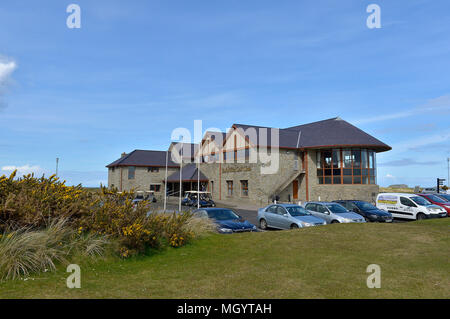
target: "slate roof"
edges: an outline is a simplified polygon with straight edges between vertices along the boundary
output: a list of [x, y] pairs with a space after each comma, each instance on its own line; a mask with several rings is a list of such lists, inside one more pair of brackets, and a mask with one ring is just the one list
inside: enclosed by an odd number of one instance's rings
[[[191, 163], [184, 166], [183, 165], [182, 172], [182, 180], [186, 182], [187, 181], [197, 181], [198, 177], [198, 171], [195, 163]], [[170, 175], [167, 179], [168, 182], [179, 182], [180, 178], [180, 171], [177, 171]], [[208, 181], [208, 178], [200, 171], [200, 181]]]
[[[342, 119], [338, 117], [283, 129], [279, 129], [279, 148], [302, 148], [341, 147], [365, 147], [372, 148], [380, 152], [390, 150], [391, 147]], [[257, 134], [256, 140], [254, 137], [249, 139], [251, 143], [261, 146], [265, 146], [270, 145], [271, 137], [269, 127], [255, 126], [240, 124], [234, 124], [233, 127], [245, 130], [249, 128], [254, 128]], [[259, 132], [263, 129], [267, 129], [267, 138], [260, 141]]]
[[[135, 150], [130, 153], [122, 157], [108, 165], [105, 167], [128, 166], [161, 167], [165, 167], [166, 163], [166, 151], [146, 150]], [[169, 151], [168, 158], [168, 167], [179, 167], [179, 165], [171, 160], [171, 154]]]

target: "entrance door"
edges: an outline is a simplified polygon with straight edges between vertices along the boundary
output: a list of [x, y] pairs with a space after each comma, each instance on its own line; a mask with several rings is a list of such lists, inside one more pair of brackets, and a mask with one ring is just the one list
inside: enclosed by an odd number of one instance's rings
[[293, 198], [294, 200], [298, 200], [298, 181], [297, 179], [293, 181]]

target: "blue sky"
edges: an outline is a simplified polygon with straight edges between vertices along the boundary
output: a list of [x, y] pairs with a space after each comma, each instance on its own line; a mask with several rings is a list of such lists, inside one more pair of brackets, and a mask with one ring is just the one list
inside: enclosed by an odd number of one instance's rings
[[[392, 146], [392, 151], [378, 154], [378, 182], [381, 186], [397, 183], [427, 186], [434, 185], [436, 176], [447, 178], [447, 161], [450, 150], [450, 2], [415, 0], [395, 1], [365, 0], [267, 1], [196, 1], [60, 1], [17, 1], [0, 3], [0, 175], [18, 166], [21, 172], [53, 173], [56, 158], [60, 157], [60, 176], [72, 184], [82, 183], [86, 186], [96, 186], [107, 181], [106, 165], [119, 157], [120, 153], [140, 149], [167, 149], [173, 128], [180, 127], [193, 128], [193, 120], [202, 119], [204, 127], [228, 128], [233, 123], [286, 127], [339, 116]], [[68, 29], [66, 8], [71, 2], [81, 6], [81, 29]], [[373, 2], [381, 7], [381, 29], [368, 29], [366, 7]]]

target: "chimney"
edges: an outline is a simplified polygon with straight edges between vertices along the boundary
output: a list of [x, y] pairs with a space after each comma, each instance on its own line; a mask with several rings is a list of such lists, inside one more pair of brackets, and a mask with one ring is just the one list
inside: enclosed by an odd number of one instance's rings
[[124, 151], [121, 155], [121, 158], [125, 157], [127, 155]]

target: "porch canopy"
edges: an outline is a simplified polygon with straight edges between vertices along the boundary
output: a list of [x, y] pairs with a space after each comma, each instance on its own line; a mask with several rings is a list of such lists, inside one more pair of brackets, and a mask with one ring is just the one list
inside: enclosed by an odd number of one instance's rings
[[[193, 182], [198, 180], [198, 171], [195, 163], [191, 163], [182, 167], [182, 182]], [[180, 179], [180, 171], [177, 171], [172, 174], [167, 178], [167, 182], [170, 183], [179, 183]], [[208, 182], [208, 178], [200, 171], [200, 182]]]

